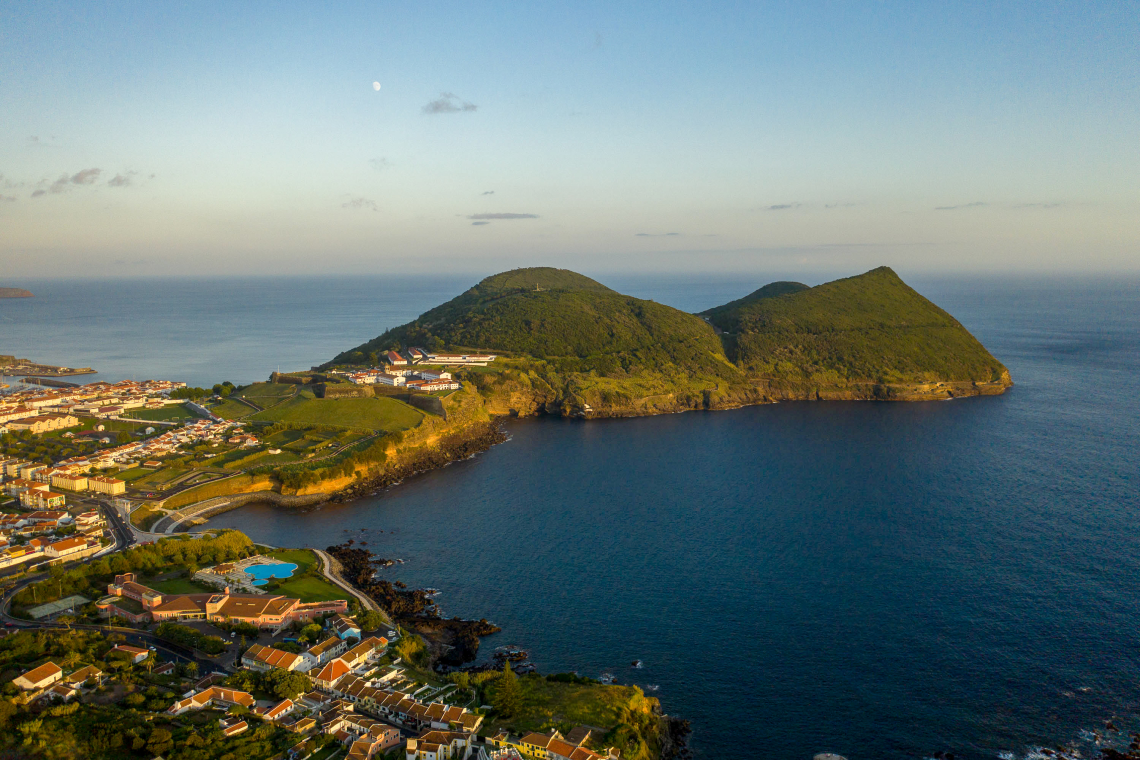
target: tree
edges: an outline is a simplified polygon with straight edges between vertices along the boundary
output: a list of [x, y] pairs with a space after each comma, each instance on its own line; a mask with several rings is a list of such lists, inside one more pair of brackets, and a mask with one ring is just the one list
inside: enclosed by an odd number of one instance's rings
[[183, 666], [183, 671], [189, 678], [193, 678], [197, 676], [199, 668], [197, 661], [190, 661]]
[[364, 610], [356, 618], [357, 623], [359, 624], [362, 631], [369, 632], [379, 629], [384, 623], [384, 618], [382, 614], [374, 610]]
[[121, 445], [131, 442], [131, 437], [129, 433], [125, 431], [120, 431], [116, 437], [117, 443]]
[[317, 641], [320, 636], [322, 628], [318, 624], [310, 623], [302, 628], [299, 634], [299, 638], [303, 640], [313, 642]]
[[302, 673], [276, 668], [263, 674], [260, 680], [263, 689], [282, 699], [293, 699], [299, 694], [312, 690], [312, 683], [309, 677]]
[[502, 673], [496, 681], [495, 693], [492, 702], [498, 714], [503, 717], [513, 716], [519, 709], [521, 698], [521, 691], [516, 674], [511, 670], [509, 662], [505, 662]]

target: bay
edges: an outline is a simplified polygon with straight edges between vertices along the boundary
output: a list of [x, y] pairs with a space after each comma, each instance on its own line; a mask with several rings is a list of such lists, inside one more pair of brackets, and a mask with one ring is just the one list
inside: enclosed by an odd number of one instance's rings
[[[925, 758], [940, 750], [979, 759], [1074, 740], [1112, 715], [1135, 715], [1138, 699], [1140, 577], [1137, 556], [1140, 392], [1140, 289], [1136, 280], [911, 279], [911, 284], [959, 318], [1010, 370], [1017, 385], [1002, 397], [919, 404], [808, 403], [615, 421], [519, 420], [508, 424], [511, 440], [473, 459], [409, 480], [371, 499], [299, 512], [252, 506], [215, 517], [211, 525], [237, 527], [268, 544], [326, 546], [352, 536], [383, 556], [408, 560], [385, 574], [412, 585], [437, 587], [446, 613], [493, 619], [505, 630], [484, 645], [521, 644], [543, 671], [609, 672], [651, 690], [667, 711], [693, 720], [693, 747], [701, 757], [805, 758], [827, 749], [855, 758]], [[464, 290], [472, 277], [322, 279], [49, 281], [29, 284], [38, 299], [0, 302], [0, 352], [97, 367], [106, 378], [160, 376], [201, 384], [261, 379], [275, 368], [307, 368]], [[775, 276], [752, 279], [635, 277], [601, 278], [617, 289], [693, 311], [738, 297]]]

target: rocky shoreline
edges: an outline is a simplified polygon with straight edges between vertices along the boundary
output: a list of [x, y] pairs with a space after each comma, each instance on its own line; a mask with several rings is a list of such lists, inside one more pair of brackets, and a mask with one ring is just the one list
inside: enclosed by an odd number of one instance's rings
[[[422, 637], [427, 645], [433, 662], [448, 668], [458, 667], [475, 660], [480, 646], [480, 638], [499, 632], [500, 628], [484, 619], [466, 620], [456, 617], [448, 619], [440, 617], [434, 601], [425, 589], [408, 589], [404, 584], [374, 578], [377, 568], [389, 566], [390, 562], [357, 545], [350, 539], [344, 543], [327, 547], [326, 551], [341, 565], [342, 576], [353, 586], [369, 597], [389, 613], [394, 621]], [[692, 731], [690, 721], [661, 713], [658, 705], [656, 712], [661, 760], [690, 760], [693, 756], [688, 744]]]

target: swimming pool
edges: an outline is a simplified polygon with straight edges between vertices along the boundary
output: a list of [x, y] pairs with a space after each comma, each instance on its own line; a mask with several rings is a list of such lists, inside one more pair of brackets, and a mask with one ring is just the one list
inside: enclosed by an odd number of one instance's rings
[[255, 578], [251, 585], [260, 586], [267, 584], [269, 578], [286, 578], [291, 576], [298, 566], [293, 563], [273, 563], [269, 564], [260, 564], [247, 567], [243, 570]]

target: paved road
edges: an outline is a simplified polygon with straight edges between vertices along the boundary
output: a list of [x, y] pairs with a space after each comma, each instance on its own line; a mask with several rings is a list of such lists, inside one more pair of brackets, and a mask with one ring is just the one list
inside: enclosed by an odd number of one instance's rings
[[380, 612], [387, 620], [388, 626], [392, 624], [386, 612], [369, 597], [353, 587], [337, 574], [333, 568], [333, 560], [325, 551], [318, 549], [312, 549], [321, 559], [323, 573], [329, 580], [356, 598], [366, 609]]

